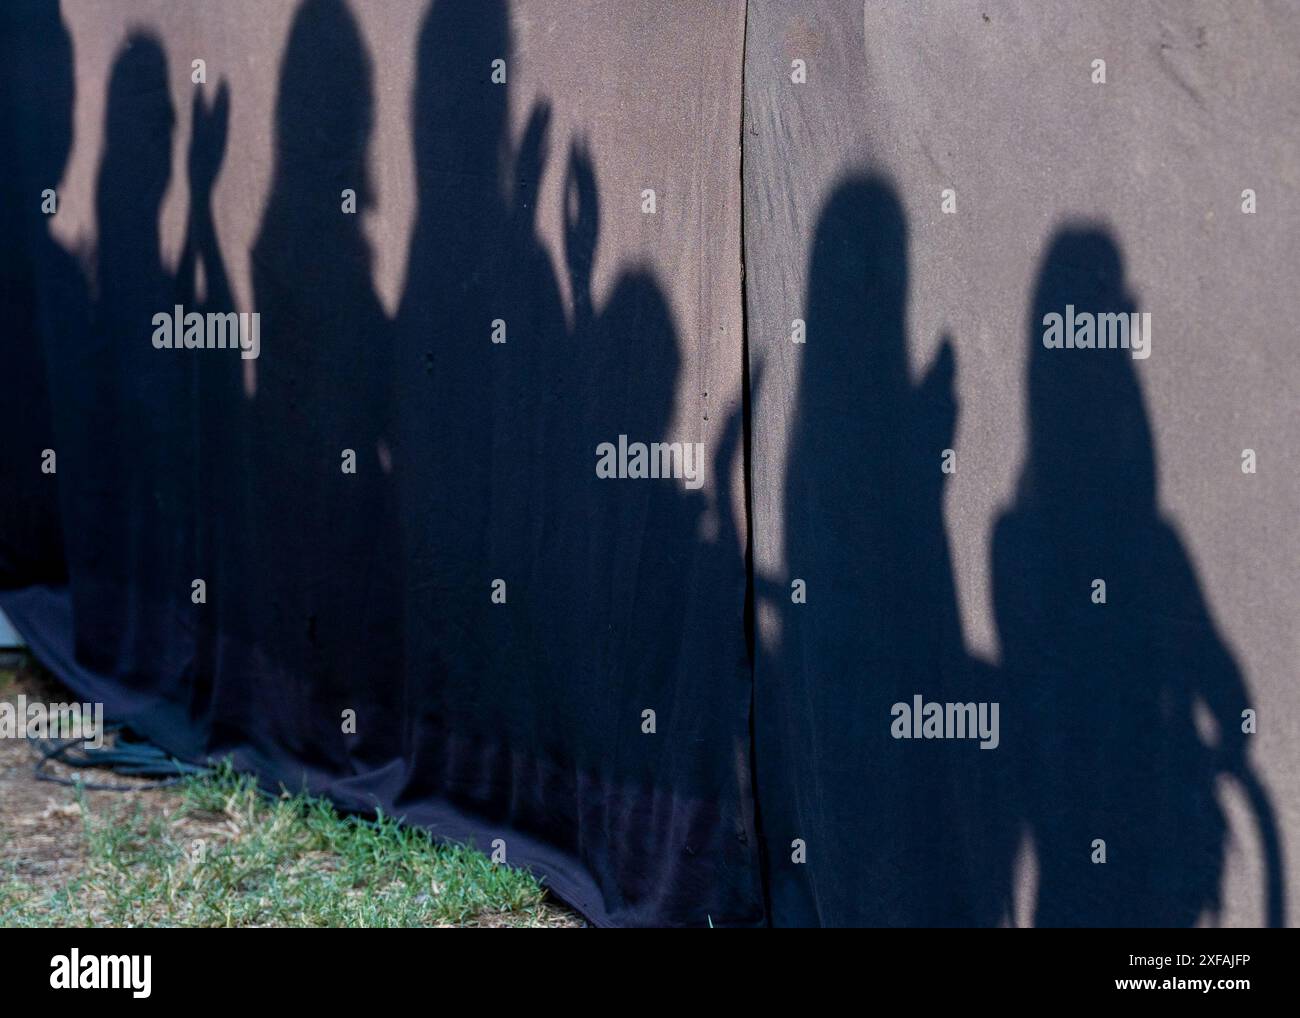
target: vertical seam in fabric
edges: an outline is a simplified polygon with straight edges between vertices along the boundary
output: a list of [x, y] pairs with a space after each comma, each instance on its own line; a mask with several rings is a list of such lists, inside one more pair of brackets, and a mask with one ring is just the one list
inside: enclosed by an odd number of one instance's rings
[[744, 614], [745, 642], [750, 681], [750, 695], [748, 725], [751, 809], [759, 868], [759, 879], [765, 923], [770, 926], [772, 919], [766, 847], [762, 829], [756, 747], [757, 626], [755, 596], [752, 437], [752, 417], [748, 301], [748, 278], [746, 258], [745, 203], [745, 149], [747, 98], [746, 80], [749, 1], [745, 1], [743, 13], [740, 61], [739, 187], [741, 342], [743, 500], [745, 519], [745, 566], [746, 580]]

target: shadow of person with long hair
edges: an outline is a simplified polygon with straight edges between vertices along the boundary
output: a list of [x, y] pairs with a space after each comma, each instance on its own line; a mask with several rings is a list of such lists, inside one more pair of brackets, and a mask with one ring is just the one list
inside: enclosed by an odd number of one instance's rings
[[187, 352], [154, 348], [155, 315], [173, 313], [176, 281], [164, 265], [159, 240], [160, 207], [170, 180], [175, 115], [170, 97], [166, 56], [158, 39], [137, 32], [126, 41], [113, 64], [108, 85], [102, 156], [96, 183], [97, 246], [92, 340], [79, 358], [82, 432], [70, 487], [78, 507], [76, 535], [69, 538], [77, 659], [94, 671], [168, 702], [186, 702], [186, 674], [193, 656], [191, 585], [194, 578], [191, 364]]
[[[343, 0], [305, 0], [294, 15], [282, 61], [275, 111], [275, 154], [270, 192], [252, 253], [254, 310], [260, 314], [261, 347], [250, 416], [253, 454], [249, 464], [252, 511], [247, 546], [258, 581], [247, 585], [239, 611], [264, 671], [240, 720], [259, 750], [276, 759], [288, 754], [307, 774], [338, 779], [339, 794], [354, 780], [363, 800], [394, 795], [401, 779], [400, 744], [393, 734], [401, 703], [397, 523], [395, 515], [392, 336], [372, 281], [372, 255], [357, 215], [349, 213], [344, 190], [354, 191], [358, 213], [373, 199], [366, 159], [373, 126], [372, 68], [357, 23]], [[338, 775], [339, 761], [351, 759], [352, 777]]]
[[562, 357], [566, 327], [555, 273], [534, 232], [535, 197], [544, 169], [549, 110], [539, 103], [516, 147], [510, 128], [509, 69], [511, 34], [507, 7], [499, 1], [438, 0], [430, 5], [420, 30], [412, 118], [417, 210], [407, 261], [407, 278], [397, 318], [405, 614], [408, 697], [406, 740], [414, 761], [406, 798], [443, 793], [462, 780], [446, 769], [464, 761], [442, 741], [417, 738], [416, 727], [498, 738], [502, 746], [523, 735], [532, 707], [546, 695], [542, 679], [521, 684], [510, 674], [527, 658], [529, 606], [542, 596], [526, 569], [541, 538], [538, 479], [549, 469], [540, 417], [547, 394], [545, 361]]
[[[952, 445], [956, 419], [954, 351], [945, 340], [922, 379], [913, 380], [907, 353], [908, 237], [903, 209], [892, 185], [875, 176], [848, 180], [836, 188], [820, 215], [810, 259], [805, 345], [798, 348], [801, 382], [789, 449], [784, 505], [787, 576], [758, 583], [759, 609], [780, 618], [781, 636], [776, 646], [762, 648], [756, 696], [756, 746], [773, 920], [780, 925], [992, 925], [1006, 914], [1009, 850], [1003, 803], [995, 792], [1001, 749], [982, 750], [977, 740], [918, 740], [894, 737], [894, 704], [998, 701], [991, 671], [974, 665], [965, 650], [943, 511], [943, 451]], [[796, 602], [795, 581], [803, 581], [806, 603]]]
[[1010, 707], [1006, 711], [1027, 832], [1035, 849], [1039, 877], [1035, 923], [1047, 926], [1187, 926], [1217, 916], [1228, 828], [1215, 794], [1217, 777], [1230, 774], [1243, 783], [1260, 823], [1270, 887], [1266, 909], [1271, 922], [1280, 922], [1280, 865], [1271, 807], [1248, 765], [1242, 713], [1250, 704], [1242, 676], [1214, 623], [1187, 551], [1159, 505], [1155, 443], [1132, 350], [1047, 347], [1044, 340], [1049, 315], [1128, 314], [1136, 309], [1117, 244], [1105, 230], [1085, 226], [1060, 229], [1042, 260], [1028, 323], [1028, 449], [1014, 504], [996, 525], [992, 559], [996, 613]]

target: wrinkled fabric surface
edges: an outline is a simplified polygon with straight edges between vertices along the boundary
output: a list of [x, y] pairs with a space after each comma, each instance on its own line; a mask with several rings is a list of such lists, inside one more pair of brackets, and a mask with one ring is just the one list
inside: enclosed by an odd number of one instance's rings
[[[1300, 23], [1294, 3], [1034, 3], [753, 3], [748, 4], [744, 168], [747, 323], [752, 394], [757, 779], [775, 924], [1148, 926], [1295, 922], [1300, 763], [1295, 683], [1299, 477], [1293, 467], [1300, 365], [1291, 339], [1300, 304], [1296, 289]], [[1045, 317], [1149, 313], [1150, 353], [1044, 346]], [[925, 737], [919, 717], [897, 738], [895, 704], [913, 709], [921, 705], [998, 704], [998, 740]]]
[[[448, 0], [354, 8], [338, 0], [269, 4], [6, 4], [6, 150], [22, 154], [6, 181], [5, 209], [26, 241], [8, 250], [6, 363], [19, 402], [5, 405], [4, 610], [67, 683], [169, 749], [191, 758], [228, 756], [270, 782], [325, 793], [348, 809], [384, 811], [538, 871], [554, 891], [598, 924], [756, 924], [764, 919], [749, 763], [750, 672], [745, 634], [739, 162], [743, 4], [603, 7]], [[180, 306], [186, 313], [258, 312], [260, 351], [155, 348], [153, 316]], [[622, 443], [677, 443], [675, 477], [600, 477], [597, 449]], [[40, 213], [40, 190], [58, 185], [57, 214]], [[57, 450], [56, 473], [39, 472], [44, 448]]]
[[[597, 925], [1294, 925], [1300, 731], [1294, 688], [1298, 479], [1292, 444], [1297, 419], [1299, 23], [1293, 2], [1042, 4], [492, 0], [227, 0], [221, 4], [21, 0], [0, 8], [4, 401], [0, 402], [0, 603], [39, 658], [76, 692], [186, 759], [217, 758], [364, 813], [379, 809], [530, 868]], [[259, 351], [155, 348], [155, 314], [259, 314]], [[1044, 345], [1050, 315], [1150, 315], [1150, 354]], [[677, 444], [669, 451], [641, 476], [635, 444]]]

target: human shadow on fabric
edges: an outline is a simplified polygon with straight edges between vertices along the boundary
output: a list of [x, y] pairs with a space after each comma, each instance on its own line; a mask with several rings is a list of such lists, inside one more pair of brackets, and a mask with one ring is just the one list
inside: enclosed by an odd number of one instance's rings
[[[722, 519], [714, 540], [701, 541], [701, 519], [730, 494], [713, 482], [735, 459], [695, 464], [707, 487], [692, 491], [679, 479], [600, 478], [595, 470], [600, 443], [687, 441], [670, 434], [683, 365], [671, 309], [653, 274], [641, 268], [622, 271], [602, 298], [592, 291], [602, 225], [595, 162], [583, 141], [574, 143], [565, 173], [564, 239], [569, 302], [536, 223], [537, 199], [548, 165], [551, 109], [538, 99], [515, 135], [510, 84], [492, 74], [499, 59], [514, 74], [509, 7], [498, 1], [435, 0], [420, 31], [412, 124], [418, 205], [397, 329], [397, 363], [409, 774], [403, 804], [448, 800], [485, 822], [505, 825], [580, 861], [604, 895], [601, 910], [621, 923], [754, 921], [761, 913], [735, 746], [745, 740], [748, 681], [742, 626], [744, 575], [735, 529]], [[711, 631], [699, 621], [717, 597], [735, 600], [734, 630]], [[712, 454], [737, 455], [739, 418]], [[671, 899], [691, 887], [711, 890]]]
[[91, 326], [75, 355], [62, 359], [69, 373], [58, 387], [76, 414], [77, 434], [68, 442], [67, 501], [75, 510], [76, 527], [68, 535], [77, 660], [131, 689], [178, 702], [187, 700], [186, 672], [193, 655], [190, 592], [195, 573], [193, 531], [192, 366], [183, 354], [154, 348], [150, 341], [156, 314], [173, 312], [176, 281], [163, 263], [158, 226], [163, 197], [170, 182], [175, 115], [169, 95], [167, 60], [160, 42], [150, 34], [136, 33], [127, 38], [113, 62], [108, 83], [102, 153], [94, 190], [97, 231], [95, 290]]
[[895, 704], [996, 702], [995, 672], [969, 658], [964, 644], [943, 509], [944, 450], [952, 447], [957, 417], [955, 350], [946, 338], [919, 379], [908, 364], [908, 229], [894, 186], [878, 175], [848, 179], [836, 188], [820, 214], [811, 254], [797, 408], [788, 454], [784, 513], [787, 577], [757, 580], [758, 607], [780, 621], [780, 639], [761, 649], [756, 705], [756, 744], [772, 914], [777, 925], [993, 925], [1006, 915], [1009, 899], [1010, 815], [1000, 789], [1000, 748], [983, 749], [980, 739], [936, 740], [895, 737]]
[[[549, 352], [561, 352], [565, 325], [555, 274], [532, 234], [533, 196], [540, 180], [549, 109], [538, 105], [519, 150], [511, 145], [509, 85], [493, 80], [493, 62], [511, 57], [508, 13], [501, 2], [461, 3], [440, 0], [431, 5], [420, 30], [412, 121], [416, 184], [416, 218], [407, 261], [407, 279], [397, 318], [397, 342], [407, 643], [412, 725], [423, 707], [448, 722], [492, 724], [482, 713], [514, 701], [524, 711], [529, 689], [515, 686], [509, 696], [484, 699], [478, 690], [483, 678], [501, 674], [520, 657], [521, 634], [508, 624], [511, 612], [490, 600], [497, 579], [497, 601], [526, 603], [524, 579], [513, 572], [537, 539], [528, 514], [536, 470], [545, 460], [537, 418], [545, 393], [537, 370]], [[411, 777], [441, 785], [441, 763], [424, 761]]]
[[[195, 575], [205, 580], [205, 603], [193, 613], [193, 656], [187, 668], [188, 719], [219, 729], [193, 751], [222, 749], [222, 711], [213, 712], [218, 667], [223, 663], [231, 676], [248, 672], [248, 660], [238, 654], [239, 642], [221, 639], [238, 633], [237, 610], [251, 571], [239, 568], [243, 547], [241, 522], [251, 516], [245, 465], [249, 460], [248, 416], [242, 390], [243, 361], [237, 350], [185, 351], [190, 373], [190, 448], [194, 513], [192, 527]], [[187, 165], [189, 209], [176, 276], [176, 301], [188, 315], [219, 316], [229, 346], [239, 338], [237, 312], [217, 232], [213, 207], [213, 189], [224, 162], [229, 123], [230, 88], [222, 79], [210, 100], [202, 89], [193, 94]]]
[[372, 284], [372, 253], [361, 228], [361, 214], [374, 199], [366, 161], [374, 122], [373, 70], [358, 25], [343, 0], [305, 0], [294, 14], [281, 64], [274, 118], [274, 162], [269, 197], [251, 254], [254, 309], [260, 316], [261, 349], [252, 369], [248, 460], [229, 469], [247, 471], [246, 490], [237, 495], [248, 511], [241, 558], [231, 562], [236, 640], [254, 657], [255, 677], [237, 685], [219, 707], [265, 757], [278, 760], [288, 752], [311, 781], [330, 779], [337, 794], [346, 795], [351, 781], [361, 802], [394, 795], [401, 777], [400, 746], [392, 732], [401, 704], [397, 523], [395, 514], [392, 330]]
[[0, 105], [0, 151], [5, 152], [5, 169], [0, 178], [0, 308], [5, 324], [0, 331], [0, 356], [10, 383], [0, 409], [0, 559], [0, 588], [15, 588], [37, 583], [61, 584], [67, 575], [59, 507], [59, 454], [63, 449], [52, 393], [59, 374], [58, 357], [85, 341], [89, 295], [82, 265], [53, 235], [59, 205], [67, 197], [58, 191], [73, 142], [74, 67], [71, 38], [61, 19], [57, 0], [22, 0], [0, 8], [0, 78], [5, 101]]
[[1025, 833], [1036, 857], [1038, 880], [1034, 923], [1047, 926], [1189, 926], [1218, 917], [1229, 828], [1217, 795], [1225, 777], [1236, 783], [1255, 814], [1264, 858], [1260, 913], [1274, 926], [1283, 920], [1280, 848], [1269, 800], [1249, 763], [1243, 712], [1253, 706], [1240, 669], [1216, 626], [1188, 551], [1160, 506], [1154, 433], [1139, 377], [1145, 362], [1123, 348], [1059, 348], [1045, 344], [1048, 317], [1127, 315], [1137, 310], [1118, 245], [1104, 229], [1080, 225], [1059, 230], [1042, 260], [1027, 327], [1027, 452], [1014, 503], [997, 523], [992, 550], [994, 595], [1006, 686], [1004, 750], [1013, 762]]

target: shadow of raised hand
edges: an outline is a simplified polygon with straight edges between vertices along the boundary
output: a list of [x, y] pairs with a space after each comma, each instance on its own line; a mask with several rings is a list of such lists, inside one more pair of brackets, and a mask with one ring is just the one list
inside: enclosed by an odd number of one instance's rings
[[223, 162], [227, 143], [230, 99], [228, 84], [223, 79], [211, 106], [204, 102], [202, 90], [195, 93], [192, 109], [192, 129], [187, 164], [190, 192], [189, 220], [186, 241], [177, 275], [179, 294], [183, 302], [193, 301], [197, 291], [196, 271], [198, 260], [202, 260], [206, 283], [205, 304], [225, 310], [233, 310], [233, 303], [212, 217], [212, 191]]
[[228, 84], [223, 80], [210, 107], [204, 101], [202, 91], [196, 91], [192, 107], [192, 131], [187, 164], [192, 195], [206, 199], [210, 198], [213, 185], [223, 162], [227, 142], [230, 104]]
[[592, 302], [591, 282], [599, 236], [600, 215], [598, 191], [594, 167], [585, 139], [578, 139], [571, 147], [564, 191], [564, 248], [576, 318], [580, 323], [590, 319]]
[[550, 103], [540, 99], [534, 106], [517, 150], [512, 168], [512, 183], [511, 210], [516, 229], [528, 233], [535, 229], [537, 195], [545, 168], [549, 147], [549, 133], [551, 117]]

